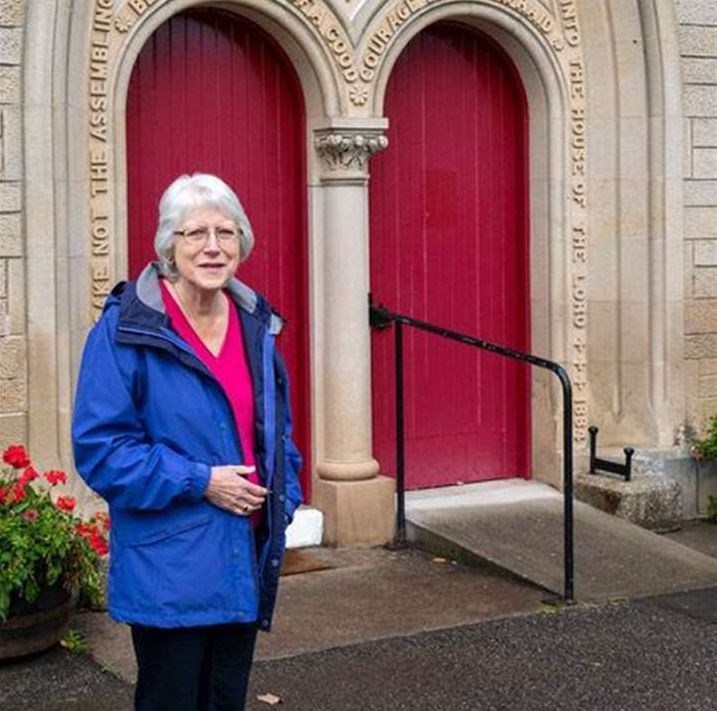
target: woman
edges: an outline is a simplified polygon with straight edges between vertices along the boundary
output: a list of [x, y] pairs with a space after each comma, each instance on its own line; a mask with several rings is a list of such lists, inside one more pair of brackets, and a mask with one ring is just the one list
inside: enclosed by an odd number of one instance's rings
[[292, 441], [287, 373], [273, 342], [283, 323], [263, 298], [233, 277], [238, 265], [249, 256], [255, 239], [237, 195], [216, 176], [197, 174], [177, 178], [161, 197], [155, 244], [158, 261], [147, 266], [136, 282], [120, 283], [108, 298], [102, 316], [88, 336], [80, 371], [73, 420], [75, 466], [87, 483], [109, 502], [112, 524], [108, 594], [109, 613], [117, 620], [130, 624], [139, 671], [135, 695], [136, 709], [243, 709], [257, 628], [269, 630], [275, 600], [286, 529], [301, 498], [297, 475], [301, 459]]

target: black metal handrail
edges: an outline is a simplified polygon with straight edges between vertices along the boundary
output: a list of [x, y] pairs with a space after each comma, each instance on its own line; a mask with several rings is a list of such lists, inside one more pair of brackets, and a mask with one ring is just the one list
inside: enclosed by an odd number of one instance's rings
[[563, 484], [564, 506], [564, 589], [563, 600], [567, 603], [574, 603], [574, 547], [573, 524], [573, 424], [572, 387], [569, 375], [561, 365], [553, 361], [444, 328], [401, 314], [392, 312], [380, 305], [374, 305], [369, 293], [369, 320], [371, 327], [382, 330], [395, 323], [396, 461], [397, 511], [396, 534], [396, 543], [403, 545], [406, 540], [405, 493], [405, 451], [403, 385], [403, 324], [452, 340], [548, 370], [555, 374], [561, 382], [563, 397], [563, 466], [564, 480]]

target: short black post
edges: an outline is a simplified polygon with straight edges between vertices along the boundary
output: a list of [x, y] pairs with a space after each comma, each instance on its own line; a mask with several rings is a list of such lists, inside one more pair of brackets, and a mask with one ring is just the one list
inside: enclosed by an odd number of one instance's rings
[[396, 546], [405, 546], [406, 542], [405, 488], [405, 446], [404, 433], [403, 356], [403, 323], [397, 319], [394, 323], [395, 333], [395, 395], [396, 401], [395, 405], [396, 417], [396, 493], [397, 499]]
[[625, 471], [625, 477], [626, 481], [631, 481], [631, 465], [632, 457], [635, 451], [634, 448], [624, 448], [624, 453], [626, 457]]
[[590, 426], [588, 429], [590, 440], [590, 465], [589, 470], [592, 474], [596, 473], [595, 466], [597, 439], [598, 427], [594, 426]]

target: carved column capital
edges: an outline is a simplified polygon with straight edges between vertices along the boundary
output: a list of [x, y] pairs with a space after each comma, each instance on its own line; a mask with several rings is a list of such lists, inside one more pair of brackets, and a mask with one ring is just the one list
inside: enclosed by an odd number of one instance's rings
[[389, 141], [380, 130], [344, 129], [323, 129], [315, 132], [314, 145], [325, 169], [330, 173], [352, 174], [361, 176], [365, 175], [368, 158], [387, 147]]

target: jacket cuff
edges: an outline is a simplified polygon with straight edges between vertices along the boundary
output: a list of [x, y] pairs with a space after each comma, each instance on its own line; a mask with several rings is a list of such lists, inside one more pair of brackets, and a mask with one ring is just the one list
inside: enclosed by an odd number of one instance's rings
[[211, 473], [211, 469], [208, 465], [200, 463], [194, 463], [188, 479], [186, 497], [193, 501], [198, 501], [202, 499], [208, 485]]

